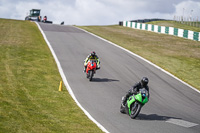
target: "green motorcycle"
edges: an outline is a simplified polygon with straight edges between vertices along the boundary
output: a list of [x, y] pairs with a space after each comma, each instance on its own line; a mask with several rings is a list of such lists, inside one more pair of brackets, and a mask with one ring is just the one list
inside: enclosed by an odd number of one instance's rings
[[128, 98], [126, 103], [124, 107], [122, 103], [121, 102], [120, 112], [123, 113], [129, 114], [132, 119], [136, 118], [140, 112], [141, 108], [148, 102], [148, 93], [146, 89], [144, 88], [138, 90], [140, 91], [135, 95], [134, 94], [132, 95]]

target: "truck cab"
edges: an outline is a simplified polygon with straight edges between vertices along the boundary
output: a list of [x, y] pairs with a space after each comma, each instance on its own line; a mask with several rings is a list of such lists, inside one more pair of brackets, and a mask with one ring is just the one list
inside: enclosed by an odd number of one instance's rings
[[40, 21], [41, 21], [40, 14], [40, 9], [32, 9], [31, 11], [30, 9], [30, 14], [24, 18], [26, 19], [25, 20]]

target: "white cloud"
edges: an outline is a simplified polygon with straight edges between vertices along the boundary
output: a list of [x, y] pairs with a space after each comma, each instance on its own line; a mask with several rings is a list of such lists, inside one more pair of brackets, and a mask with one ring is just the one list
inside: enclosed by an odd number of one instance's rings
[[15, 9], [16, 10], [10, 10], [14, 12], [12, 13], [10, 18], [15, 18], [24, 20], [25, 16], [28, 14], [30, 9], [32, 9], [33, 6], [35, 10], [36, 9], [40, 9], [41, 7], [41, 5], [37, 2], [22, 2], [24, 1], [20, 2], [15, 6], [14, 5]]
[[183, 16], [188, 18], [191, 17], [195, 18], [200, 17], [200, 2], [188, 1], [184, 1], [175, 6], [176, 8], [176, 12], [174, 13], [178, 16]]

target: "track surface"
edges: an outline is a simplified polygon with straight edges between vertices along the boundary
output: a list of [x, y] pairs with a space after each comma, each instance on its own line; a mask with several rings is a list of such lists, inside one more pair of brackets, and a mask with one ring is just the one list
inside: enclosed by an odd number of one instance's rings
[[[114, 46], [83, 31], [71, 26], [65, 26], [44, 24], [40, 23], [40, 25], [56, 54], [68, 81], [78, 101], [91, 115], [96, 120], [110, 132], [115, 133], [128, 133], [132, 132], [139, 133], [170, 133], [174, 132], [179, 133], [200, 133], [200, 94], [168, 75], [142, 60], [123, 50]], [[140, 80], [143, 76], [147, 76], [150, 80], [149, 84], [150, 90], [150, 100], [142, 109], [140, 114], [136, 120], [131, 119], [128, 115], [122, 114], [119, 111], [122, 96], [128, 91], [130, 87]], [[101, 64], [101, 69], [97, 71], [93, 81], [90, 83], [83, 72], [83, 61], [88, 54], [94, 49], [100, 58]]]

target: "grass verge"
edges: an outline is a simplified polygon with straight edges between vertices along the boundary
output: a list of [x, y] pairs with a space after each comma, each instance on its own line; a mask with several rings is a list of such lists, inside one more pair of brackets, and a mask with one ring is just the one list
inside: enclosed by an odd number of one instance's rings
[[59, 83], [61, 79], [57, 66], [52, 56], [50, 51], [43, 38], [35, 23], [27, 21], [23, 21], [0, 19], [0, 28], [1, 26], [0, 35], [0, 81], [0, 132], [5, 133], [24, 133], [28, 132], [37, 133], [43, 132], [74, 133], [86, 132], [84, 133], [95, 132], [102, 132], [79, 108], [69, 94], [64, 86], [62, 93], [58, 91]]
[[184, 81], [200, 90], [200, 42], [194, 41], [173, 36], [145, 31], [120, 26], [116, 25], [110, 26], [79, 26], [79, 27], [95, 34], [110, 41], [123, 47], [143, 57], [173, 74]]

